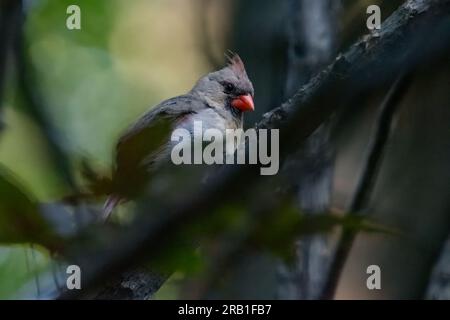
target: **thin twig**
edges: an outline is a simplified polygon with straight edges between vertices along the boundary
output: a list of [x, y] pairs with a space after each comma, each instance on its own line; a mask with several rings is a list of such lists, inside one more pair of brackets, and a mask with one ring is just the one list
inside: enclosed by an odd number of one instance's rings
[[[282, 142], [281, 161], [289, 151], [299, 146], [322, 123], [338, 110], [342, 101], [349, 96], [369, 92], [395, 79], [400, 71], [405, 69], [409, 70], [418, 65], [446, 55], [450, 46], [450, 41], [445, 41], [450, 33], [450, 26], [444, 22], [448, 18], [450, 10], [450, 0], [420, 1], [411, 0], [386, 20], [379, 34], [370, 35], [355, 44], [344, 54], [339, 56], [334, 63], [298, 91], [290, 101], [266, 115], [256, 128], [279, 128]], [[231, 166], [216, 179], [198, 191], [196, 198], [180, 199], [158, 216], [159, 220], [154, 220], [157, 209], [145, 206], [133, 225], [115, 234], [113, 239], [111, 233], [103, 235], [116, 245], [100, 248], [90, 245], [81, 251], [75, 246], [70, 252], [83, 271], [84, 292], [64, 291], [59, 298], [64, 299], [81, 297], [96, 285], [100, 285], [109, 278], [163, 252], [179, 232], [187, 225], [198, 221], [208, 216], [219, 205], [235, 196], [235, 191], [244, 184], [250, 189], [261, 180], [258, 168], [251, 166]], [[101, 237], [102, 229], [97, 228], [96, 237]], [[152, 218], [145, 214], [152, 210]]]
[[[362, 211], [367, 204], [377, 177], [392, 127], [392, 121], [399, 104], [410, 86], [411, 80], [411, 74], [399, 76], [391, 87], [381, 105], [378, 117], [376, 121], [376, 126], [373, 138], [369, 145], [366, 162], [363, 168], [359, 182], [349, 208], [348, 215], [352, 215], [357, 216], [362, 214]], [[357, 230], [344, 230], [338, 243], [337, 248], [324, 289], [322, 296], [323, 299], [333, 299], [339, 279], [348, 256], [354, 240], [357, 234]]]

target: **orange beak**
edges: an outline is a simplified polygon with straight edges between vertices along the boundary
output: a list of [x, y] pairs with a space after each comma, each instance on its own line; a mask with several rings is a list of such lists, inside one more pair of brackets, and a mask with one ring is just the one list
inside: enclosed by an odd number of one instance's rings
[[233, 100], [232, 100], [231, 104], [233, 107], [245, 112], [246, 111], [254, 111], [254, 104], [252, 96], [249, 94], [247, 95], [242, 95], [237, 98]]

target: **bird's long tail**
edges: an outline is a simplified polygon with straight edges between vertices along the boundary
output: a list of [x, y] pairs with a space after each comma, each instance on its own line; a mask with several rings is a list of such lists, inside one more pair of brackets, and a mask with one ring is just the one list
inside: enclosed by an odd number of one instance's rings
[[108, 197], [103, 207], [102, 216], [103, 221], [107, 221], [110, 216], [112, 212], [115, 208], [122, 200], [122, 199], [120, 196], [116, 195], [113, 194]]

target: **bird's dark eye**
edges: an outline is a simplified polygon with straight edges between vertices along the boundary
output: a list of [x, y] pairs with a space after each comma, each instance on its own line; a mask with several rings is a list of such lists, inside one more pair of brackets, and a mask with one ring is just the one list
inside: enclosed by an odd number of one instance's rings
[[223, 84], [224, 88], [224, 91], [227, 93], [231, 93], [235, 90], [235, 86], [231, 83], [226, 82], [226, 83]]

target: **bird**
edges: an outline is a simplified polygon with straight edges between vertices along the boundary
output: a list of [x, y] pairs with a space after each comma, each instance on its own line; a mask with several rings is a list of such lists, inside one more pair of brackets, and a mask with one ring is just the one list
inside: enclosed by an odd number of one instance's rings
[[245, 112], [254, 111], [254, 90], [253, 85], [248, 76], [242, 59], [235, 53], [231, 53], [227, 56], [228, 62], [222, 69], [208, 74], [200, 78], [188, 93], [166, 100], [152, 108], [144, 114], [125, 131], [118, 140], [115, 152], [115, 159], [108, 197], [103, 207], [102, 218], [106, 221], [116, 206], [137, 196], [148, 181], [150, 174], [158, 168], [158, 164], [166, 162], [170, 154], [171, 143], [168, 135], [160, 132], [171, 132], [179, 128], [187, 129], [192, 135], [194, 123], [201, 121], [203, 130], [216, 129], [225, 134], [226, 129], [242, 129]]

